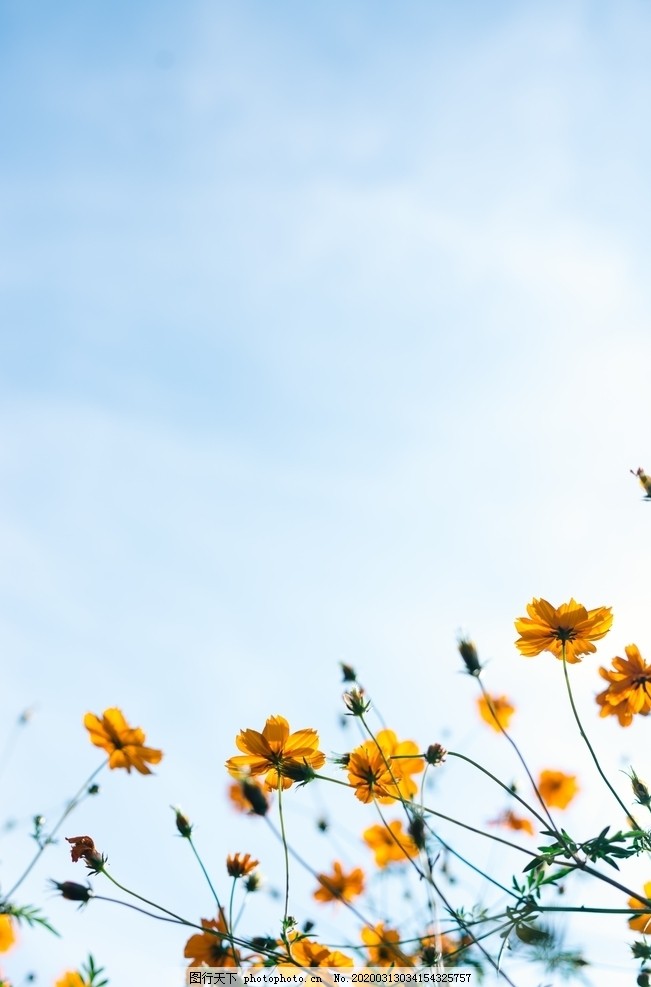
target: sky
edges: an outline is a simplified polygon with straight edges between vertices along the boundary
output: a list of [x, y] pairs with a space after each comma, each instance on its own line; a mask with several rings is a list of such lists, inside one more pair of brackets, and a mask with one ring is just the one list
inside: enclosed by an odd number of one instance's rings
[[[533, 596], [614, 607], [615, 624], [598, 657], [575, 668], [577, 697], [608, 770], [626, 793], [622, 769], [649, 770], [646, 723], [627, 730], [596, 718], [597, 669], [632, 641], [651, 649], [646, 587], [650, 517], [629, 469], [651, 468], [648, 420], [650, 166], [651, 14], [645, 2], [335, 3], [264, 2], [0, 3], [0, 211], [0, 554], [1, 717], [7, 739], [21, 710], [34, 708], [3, 770], [3, 815], [19, 822], [0, 842], [3, 887], [30, 856], [29, 819], [58, 809], [99, 763], [82, 727], [83, 714], [116, 705], [167, 755], [153, 778], [106, 775], [100, 797], [77, 810], [72, 829], [92, 833], [122, 879], [206, 918], [212, 902], [175, 837], [170, 803], [184, 806], [216, 871], [246, 833], [254, 852], [277, 858], [277, 848], [226, 807], [224, 759], [235, 753], [234, 734], [281, 712], [294, 727], [315, 726], [328, 752], [344, 749], [339, 661], [352, 662], [387, 722], [424, 746], [442, 738], [488, 758], [510, 778], [517, 766], [476, 717], [474, 683], [460, 675], [455, 637], [470, 633], [488, 662], [487, 687], [510, 694], [518, 707], [518, 735], [535, 771], [547, 766], [582, 772], [576, 825], [588, 834], [594, 818], [620, 827], [568, 714], [560, 669], [550, 656], [524, 662], [515, 652], [513, 622]], [[30, 931], [4, 964], [16, 979], [36, 968], [44, 986], [92, 951], [118, 985], [150, 972], [163, 987], [179, 984], [184, 936], [110, 905], [81, 913], [54, 897], [44, 903], [63, 940]], [[630, 984], [633, 969], [611, 922], [592, 936], [599, 961], [588, 983]], [[57, 843], [24, 885], [26, 899], [43, 901], [46, 878], [81, 879]], [[457, 765], [442, 787], [453, 803], [468, 790]], [[318, 811], [320, 796], [307, 790], [296, 812]], [[651, 879], [648, 861], [636, 862], [635, 886]], [[313, 846], [314, 862], [327, 867], [329, 849]]]

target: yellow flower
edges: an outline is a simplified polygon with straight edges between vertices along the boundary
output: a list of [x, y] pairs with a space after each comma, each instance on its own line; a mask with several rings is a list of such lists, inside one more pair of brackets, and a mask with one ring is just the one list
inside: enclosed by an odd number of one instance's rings
[[424, 758], [419, 753], [417, 745], [412, 741], [399, 742], [394, 731], [389, 729], [382, 729], [375, 738], [365, 741], [350, 754], [347, 765], [350, 785], [356, 788], [355, 795], [360, 801], [369, 802], [376, 798], [379, 802], [388, 803], [397, 799], [410, 800], [417, 791], [417, 786], [410, 775], [424, 771]]
[[384, 803], [394, 802], [398, 797], [396, 785], [382, 752], [377, 747], [374, 741], [370, 740], [364, 742], [350, 754], [347, 765], [349, 784], [355, 788], [355, 797], [366, 804], [374, 799]]
[[318, 874], [317, 876], [320, 886], [313, 894], [314, 899], [324, 902], [337, 901], [344, 901], [348, 902], [364, 892], [364, 873], [360, 868], [356, 868], [348, 873], [344, 872], [340, 861], [334, 861], [332, 874]]
[[616, 715], [621, 726], [630, 726], [635, 714], [646, 716], [651, 712], [651, 666], [644, 661], [636, 645], [632, 644], [625, 647], [626, 659], [615, 657], [612, 662], [612, 670], [599, 667], [599, 673], [609, 684], [606, 690], [597, 695], [596, 700], [601, 707], [600, 716]]
[[[651, 934], [651, 909], [648, 909], [646, 913], [632, 917], [628, 920], [628, 924], [631, 929], [645, 934]], [[628, 899], [628, 905], [632, 908], [640, 909], [647, 907], [645, 903], [633, 897]], [[647, 882], [644, 886], [643, 892], [646, 899], [651, 899], [651, 882]]]
[[505, 810], [502, 814], [495, 819], [489, 822], [490, 825], [495, 825], [504, 826], [515, 831], [524, 831], [533, 836], [535, 831], [532, 822], [525, 817], [519, 817], [511, 810]]
[[101, 720], [95, 714], [87, 713], [84, 718], [84, 724], [90, 735], [90, 739], [93, 744], [105, 750], [109, 755], [109, 765], [110, 769], [123, 768], [130, 772], [132, 766], [141, 774], [152, 774], [146, 763], [157, 764], [161, 761], [163, 755], [162, 751], [144, 746], [145, 742], [145, 735], [141, 728], [130, 728], [119, 708], [110, 708], [104, 711]]
[[556, 609], [545, 600], [535, 598], [527, 606], [528, 617], [517, 619], [514, 625], [521, 636], [515, 643], [523, 656], [532, 657], [548, 650], [561, 660], [565, 643], [565, 656], [568, 663], [578, 663], [581, 659], [577, 656], [597, 651], [592, 641], [602, 639], [611, 628], [613, 616], [610, 608], [602, 607], [588, 611], [573, 599]]
[[74, 971], [68, 971], [60, 978], [55, 982], [54, 987], [86, 987], [86, 983], [78, 972]]
[[291, 948], [291, 959], [294, 967], [297, 963], [300, 967], [353, 967], [353, 959], [337, 951], [330, 951], [327, 947], [309, 939], [304, 938], [297, 941], [292, 941]]
[[395, 820], [388, 823], [388, 831], [385, 826], [378, 824], [372, 826], [365, 830], [362, 835], [365, 842], [374, 852], [376, 865], [381, 869], [393, 862], [403, 862], [418, 855], [418, 848], [411, 836], [406, 833], [400, 820]]
[[563, 809], [570, 803], [579, 790], [575, 777], [559, 771], [543, 770], [539, 776], [538, 789], [547, 806]]
[[[228, 928], [223, 909], [221, 909], [217, 920], [201, 920], [202, 927], [207, 931], [191, 936], [185, 945], [184, 956], [190, 959], [189, 967], [195, 967], [203, 965], [211, 967], [236, 967], [240, 965], [240, 953], [231, 946], [228, 937]], [[210, 930], [223, 934], [215, 936]]]
[[400, 948], [400, 937], [398, 931], [391, 929], [385, 929], [384, 923], [380, 922], [374, 926], [366, 926], [361, 931], [362, 940], [369, 950], [369, 966], [389, 966], [408, 967], [413, 965], [411, 960]]
[[478, 709], [481, 717], [487, 723], [497, 732], [501, 732], [500, 725], [505, 731], [515, 711], [515, 709], [505, 696], [481, 695], [477, 701]]
[[0, 914], [0, 952], [7, 952], [12, 948], [16, 940], [16, 936], [14, 926], [14, 922], [10, 915]]
[[252, 859], [250, 854], [244, 854], [236, 853], [227, 857], [226, 865], [228, 874], [232, 877], [237, 878], [250, 874], [258, 865], [260, 861]]
[[317, 771], [325, 762], [325, 755], [318, 749], [319, 739], [315, 729], [303, 729], [291, 734], [287, 720], [281, 716], [271, 716], [267, 720], [262, 733], [251, 729], [242, 730], [236, 738], [236, 745], [242, 754], [230, 758], [225, 764], [231, 776], [238, 777], [247, 771], [254, 775], [266, 774], [265, 783], [270, 788], [277, 789], [280, 783], [283, 789], [289, 788], [293, 783], [294, 778], [286, 776], [288, 772], [299, 772], [306, 766]]

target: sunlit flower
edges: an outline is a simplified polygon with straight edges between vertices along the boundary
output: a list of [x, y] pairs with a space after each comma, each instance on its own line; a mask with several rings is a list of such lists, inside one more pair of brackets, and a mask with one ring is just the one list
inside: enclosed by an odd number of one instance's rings
[[54, 987], [86, 987], [86, 983], [80, 974], [75, 971], [67, 971], [55, 982]]
[[535, 656], [545, 651], [549, 651], [561, 660], [565, 644], [565, 656], [568, 663], [576, 663], [580, 661], [580, 655], [596, 652], [593, 641], [603, 638], [611, 628], [613, 618], [611, 608], [601, 607], [589, 611], [573, 599], [556, 609], [547, 600], [534, 598], [527, 606], [528, 617], [524, 617], [515, 621], [515, 628], [521, 636], [515, 643], [521, 654], [527, 657]]
[[632, 644], [625, 647], [626, 659], [617, 656], [612, 661], [612, 669], [599, 668], [599, 673], [610, 685], [595, 698], [601, 707], [600, 716], [616, 715], [621, 726], [630, 726], [635, 714], [646, 716], [651, 712], [651, 666], [644, 661], [636, 645]]
[[291, 957], [294, 967], [297, 963], [300, 967], [310, 968], [315, 967], [353, 967], [353, 959], [338, 951], [330, 951], [327, 947], [307, 938], [303, 938], [292, 942], [291, 947]]
[[278, 788], [280, 783], [285, 790], [292, 785], [293, 779], [287, 776], [287, 770], [295, 772], [306, 764], [316, 771], [325, 764], [325, 755], [318, 749], [319, 739], [315, 729], [303, 729], [291, 734], [287, 720], [281, 716], [271, 716], [267, 720], [262, 733], [251, 729], [242, 730], [236, 738], [236, 745], [242, 753], [229, 759], [225, 764], [231, 776], [238, 777], [248, 770], [252, 776], [265, 774], [265, 782], [269, 788]]
[[505, 827], [515, 831], [524, 831], [533, 836], [535, 832], [533, 824], [530, 820], [525, 817], [518, 816], [511, 810], [506, 810], [495, 819], [490, 821], [489, 825], [496, 825]]
[[350, 901], [364, 892], [364, 872], [359, 868], [355, 868], [348, 873], [344, 872], [340, 862], [336, 860], [333, 864], [333, 872], [329, 874], [318, 874], [317, 879], [320, 885], [313, 895], [315, 899], [323, 902], [338, 901]]
[[547, 806], [562, 809], [567, 807], [579, 790], [575, 776], [558, 771], [545, 770], [539, 775], [538, 789]]
[[[628, 924], [631, 929], [645, 934], [651, 934], [651, 909], [648, 909], [646, 913], [632, 917], [628, 920]], [[630, 907], [636, 909], [649, 908], [645, 903], [636, 898], [630, 897], [627, 902]], [[644, 886], [643, 893], [647, 899], [651, 899], [651, 882], [647, 882]]]
[[227, 857], [226, 866], [228, 874], [232, 877], [237, 878], [250, 874], [258, 865], [260, 861], [252, 859], [250, 854], [244, 854], [236, 853]]
[[388, 823], [388, 828], [379, 824], [374, 825], [366, 829], [362, 835], [365, 842], [373, 850], [376, 865], [380, 868], [384, 868], [393, 862], [401, 863], [418, 855], [418, 848], [411, 836], [406, 833], [400, 820], [395, 820]]
[[506, 730], [515, 711], [515, 709], [505, 696], [482, 695], [477, 700], [478, 709], [481, 717], [487, 723], [497, 732], [501, 732], [500, 727]]
[[361, 931], [362, 942], [367, 946], [369, 954], [369, 966], [390, 966], [407, 967], [413, 965], [412, 960], [400, 949], [400, 934], [394, 929], [385, 929], [384, 922], [380, 922], [374, 926], [366, 926]]
[[366, 741], [348, 756], [348, 778], [350, 785], [355, 788], [355, 795], [361, 802], [368, 803], [375, 799], [383, 803], [393, 802], [398, 796], [396, 783], [383, 754], [372, 740]]
[[105, 750], [109, 755], [109, 765], [110, 769], [125, 768], [129, 773], [133, 766], [140, 774], [152, 774], [146, 763], [157, 764], [161, 761], [163, 755], [162, 751], [145, 746], [145, 735], [141, 728], [130, 728], [119, 708], [110, 708], [104, 711], [101, 719], [91, 713], [87, 713], [84, 718], [84, 724], [90, 734], [90, 739], [93, 744]]
[[4, 914], [0, 914], [0, 952], [8, 952], [16, 942], [16, 936], [14, 926], [14, 922], [11, 916]]
[[410, 800], [417, 791], [417, 786], [410, 775], [424, 771], [424, 758], [419, 753], [417, 745], [412, 741], [399, 741], [394, 731], [389, 729], [382, 729], [374, 739], [366, 740], [349, 755], [347, 763], [349, 783], [356, 789], [355, 794], [360, 801], [369, 802], [376, 798], [379, 802], [388, 803], [397, 799]]
[[[201, 965], [219, 967], [236, 967], [240, 965], [240, 953], [231, 946], [228, 936], [228, 928], [223, 910], [221, 908], [217, 921], [201, 919], [201, 925], [206, 931], [194, 935], [185, 943], [184, 956], [190, 960], [189, 967], [196, 967]], [[210, 930], [223, 934], [215, 936]]]

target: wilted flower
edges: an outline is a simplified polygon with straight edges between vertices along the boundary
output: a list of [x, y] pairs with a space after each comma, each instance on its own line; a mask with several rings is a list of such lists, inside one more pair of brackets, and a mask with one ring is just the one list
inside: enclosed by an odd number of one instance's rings
[[97, 873], [101, 872], [106, 861], [106, 857], [97, 850], [91, 837], [87, 836], [78, 836], [65, 839], [71, 844], [71, 854], [72, 862], [77, 862], [82, 858], [85, 862], [87, 867], [91, 870]]
[[344, 693], [343, 698], [345, 704], [351, 715], [360, 716], [367, 712], [371, 706], [370, 701], [366, 700], [363, 688], [359, 687], [355, 687], [348, 692]]
[[436, 743], [428, 746], [428, 747], [425, 753], [425, 759], [429, 765], [437, 767], [444, 762], [447, 756], [447, 751], [440, 743]]
[[64, 899], [75, 901], [85, 904], [94, 896], [91, 888], [71, 881], [59, 882], [50, 880], [52, 887], [60, 893]]

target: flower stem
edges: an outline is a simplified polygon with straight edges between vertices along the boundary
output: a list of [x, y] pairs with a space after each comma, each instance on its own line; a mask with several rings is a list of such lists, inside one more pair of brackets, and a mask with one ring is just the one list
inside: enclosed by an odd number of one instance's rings
[[43, 840], [38, 850], [25, 870], [2, 899], [7, 902], [30, 873], [42, 855], [46, 847], [52, 843], [54, 837], [70, 814], [79, 803], [90, 787], [93, 781], [108, 762], [107, 758], [95, 769], [73, 797], [67, 804], [61, 816], [51, 831]]
[[200, 856], [195, 846], [190, 834], [187, 839], [203, 873], [215, 900], [218, 910], [221, 909], [221, 906], [219, 898]]
[[627, 807], [621, 799], [613, 787], [602, 769], [596, 754], [587, 736], [583, 727], [575, 704], [568, 673], [566, 654], [566, 644], [564, 640], [562, 643], [562, 656], [564, 675], [570, 705], [581, 736], [585, 743], [588, 749], [599, 774], [606, 785], [626, 816], [630, 818], [636, 829], [641, 830], [642, 829], [636, 821]]

